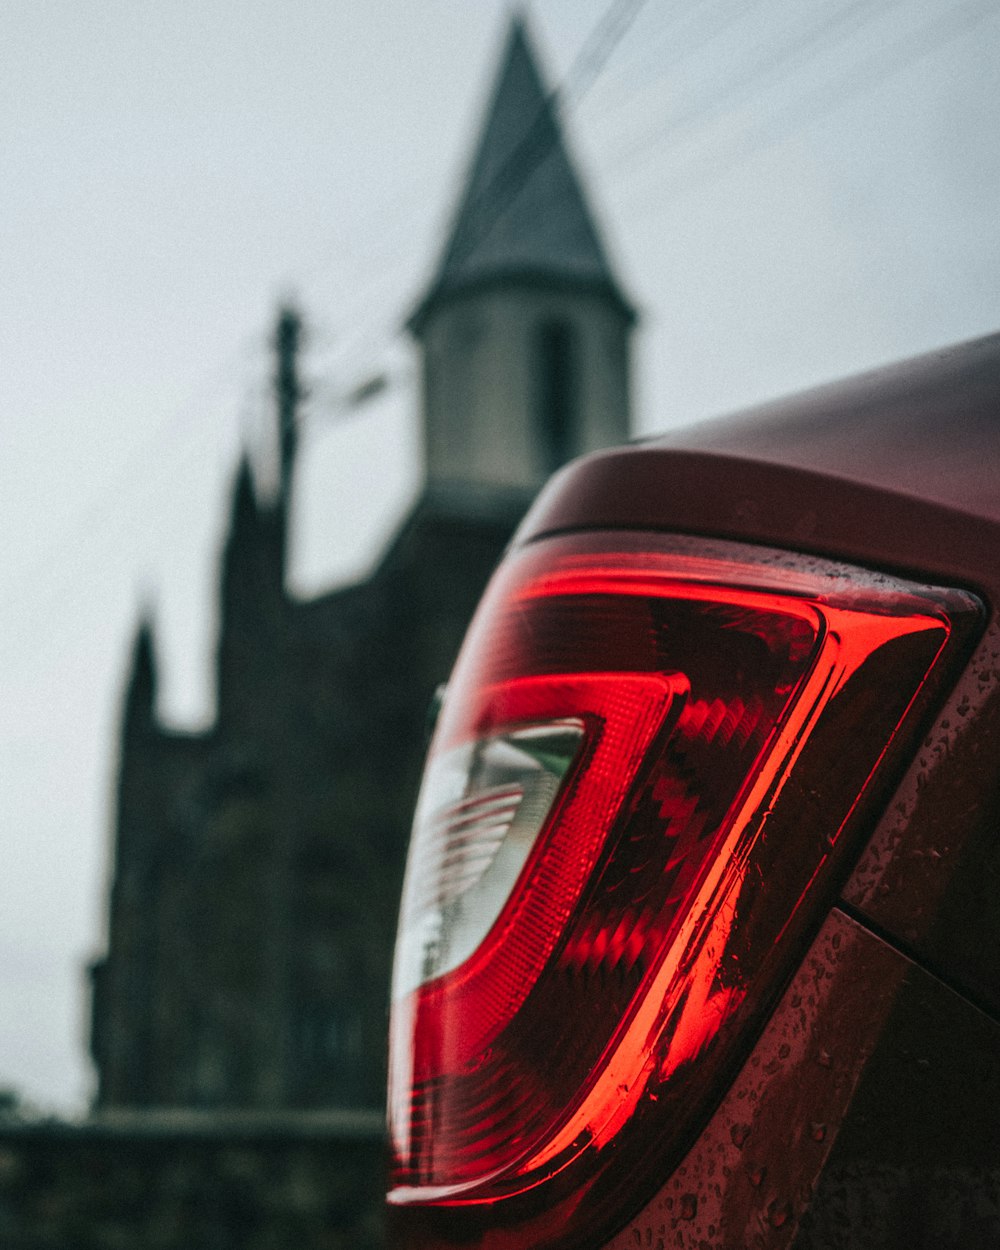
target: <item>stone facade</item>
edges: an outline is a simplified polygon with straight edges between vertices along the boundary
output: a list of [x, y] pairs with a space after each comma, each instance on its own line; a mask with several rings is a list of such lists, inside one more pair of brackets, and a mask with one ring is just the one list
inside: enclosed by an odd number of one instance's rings
[[0, 1122], [0, 1244], [7, 1250], [291, 1250], [374, 1250], [382, 1244], [382, 1134], [379, 1116], [285, 1114], [281, 1116], [199, 1114], [167, 1115], [147, 1112], [140, 1116], [107, 1116], [80, 1126], [54, 1123], [22, 1124]]
[[426, 712], [434, 690], [447, 676], [469, 616], [529, 497], [553, 468], [572, 455], [621, 440], [628, 434], [628, 341], [633, 315], [612, 274], [521, 24], [515, 21], [465, 193], [438, 274], [410, 322], [424, 357], [425, 490], [370, 580], [303, 603], [285, 587], [286, 547], [296, 451], [298, 321], [285, 311], [276, 334], [277, 441], [281, 449], [280, 484], [273, 498], [263, 497], [245, 460], [237, 472], [221, 566], [216, 723], [202, 735], [168, 732], [157, 718], [155, 648], [151, 621], [140, 625], [124, 704], [107, 955], [93, 966], [93, 1053], [99, 1076], [98, 1107], [304, 1108], [380, 1106], [383, 1095], [385, 1018], [396, 911], [410, 817], [426, 742]]

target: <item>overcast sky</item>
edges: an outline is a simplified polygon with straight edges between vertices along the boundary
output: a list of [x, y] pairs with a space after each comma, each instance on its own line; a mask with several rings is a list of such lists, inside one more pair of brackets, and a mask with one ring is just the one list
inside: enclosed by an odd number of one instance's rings
[[[140, 603], [155, 605], [162, 663], [164, 716], [189, 727], [208, 719], [216, 559], [230, 476], [240, 441], [259, 442], [266, 427], [267, 340], [277, 299], [294, 294], [312, 327], [305, 365], [312, 387], [301, 473], [295, 579], [302, 594], [359, 574], [375, 557], [418, 487], [414, 360], [398, 327], [430, 274], [492, 80], [508, 17], [504, 0], [5, 0], [0, 9], [0, 242], [0, 524], [0, 814], [6, 870], [0, 879], [0, 1080], [47, 1107], [82, 1108], [92, 1087], [84, 1040], [84, 964], [102, 945], [116, 728], [124, 665]], [[611, 34], [590, 48], [611, 54], [565, 121], [624, 284], [644, 314], [637, 345], [636, 427], [643, 434], [1000, 328], [999, 9], [994, 0], [647, 0], [615, 47]], [[541, 61], [554, 82], [566, 76], [610, 0], [538, 0], [527, 9]], [[380, 399], [350, 414], [341, 401], [356, 384], [384, 370], [393, 383]]]

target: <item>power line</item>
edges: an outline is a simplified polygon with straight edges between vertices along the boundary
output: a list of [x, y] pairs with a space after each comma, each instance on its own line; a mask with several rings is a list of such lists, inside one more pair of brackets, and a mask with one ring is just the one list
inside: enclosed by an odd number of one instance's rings
[[759, 96], [763, 87], [784, 82], [793, 69], [812, 62], [859, 30], [869, 21], [881, 18], [901, 0], [851, 0], [847, 4], [798, 30], [790, 41], [777, 47], [764, 47], [764, 56], [753, 63], [743, 72], [714, 88], [706, 100], [669, 119], [668, 123], [655, 125], [620, 153], [615, 168], [624, 168], [652, 149], [661, 147], [665, 141], [674, 141], [705, 127], [706, 123]]
[[585, 39], [562, 85], [556, 92], [567, 109], [574, 108], [590, 89], [603, 70], [613, 52], [636, 19], [646, 0], [614, 0]]
[[[584, 98], [603, 71], [610, 57], [636, 19], [647, 0], [612, 0], [583, 42], [561, 84], [551, 92], [536, 117], [501, 168], [470, 208], [470, 216], [475, 217], [477, 208], [486, 209], [474, 238], [459, 240], [452, 256], [461, 253], [463, 245], [473, 249], [492, 230], [503, 211], [524, 186], [549, 151], [558, 133], [550, 127], [551, 109], [559, 102], [572, 109]], [[350, 395], [335, 394], [328, 401], [327, 416], [341, 417], [352, 414], [358, 406], [351, 402]], [[397, 324], [390, 330], [384, 327], [377, 337], [381, 356], [401, 332]], [[376, 367], [365, 371], [367, 381], [385, 375]], [[375, 336], [367, 332], [362, 334], [361, 351]], [[380, 276], [384, 276], [380, 266], [375, 266]]]
[[[613, 0], [585, 39], [561, 85], [551, 92], [538, 115], [495, 178], [481, 195], [482, 206], [489, 210], [481, 224], [483, 232], [468, 242], [472, 247], [492, 229], [504, 208], [526, 183], [550, 148], [554, 135], [549, 135], [550, 108], [558, 101], [568, 100], [571, 107], [579, 103], [598, 79], [613, 52], [634, 22], [647, 0]], [[395, 317], [388, 327], [379, 314], [353, 336], [354, 342], [341, 349], [344, 354], [382, 356], [402, 332]], [[340, 418], [352, 414], [360, 405], [351, 401], [351, 394], [360, 389], [356, 386], [348, 395], [327, 388], [326, 415]], [[376, 364], [363, 371], [366, 379], [360, 386], [361, 391], [373, 378], [386, 376]], [[378, 275], [370, 283], [384, 285], [385, 271], [382, 265], [369, 264], [368, 269]], [[383, 323], [377, 334], [372, 331], [372, 324]], [[378, 353], [372, 353], [370, 346], [374, 340], [378, 345]], [[539, 145], [539, 132], [545, 130]]]
[[[652, 62], [655, 67], [655, 84], [662, 85], [672, 71], [723, 35], [733, 26], [745, 21], [765, 0], [747, 0], [734, 6], [730, 0], [720, 0], [709, 8], [709, 19], [694, 27], [690, 19], [705, 4], [689, 6], [679, 12], [675, 9], [672, 15], [675, 20], [664, 23], [659, 30], [659, 39], [646, 40], [628, 57], [618, 59], [617, 76], [624, 79], [625, 85], [610, 102], [605, 99], [602, 105], [602, 120], [629, 109], [628, 123], [630, 128], [634, 125], [636, 88], [644, 85], [638, 75], [639, 70], [648, 71]], [[665, 33], [672, 31], [678, 19], [686, 24], [685, 36], [663, 47]]]
[[665, 183], [657, 187], [655, 205], [662, 206], [665, 197], [686, 193], [708, 184], [844, 105], [850, 100], [933, 52], [946, 46], [988, 17], [997, 15], [995, 0], [974, 0], [958, 5], [895, 42], [846, 67], [839, 76], [800, 96], [784, 108], [734, 135], [723, 151], [690, 161]]
[[[158, 467], [163, 461], [158, 453], [168, 442], [175, 451], [179, 434], [190, 429], [198, 411], [194, 402], [207, 384], [217, 383], [218, 375], [231, 373], [232, 358], [207, 372], [196, 388], [196, 393], [178, 407], [171, 408], [127, 456], [123, 464], [106, 477], [100, 488], [69, 523], [76, 534], [100, 527], [109, 511], [106, 501], [113, 496], [121, 482], [132, 480], [140, 467]], [[581, 98], [601, 72], [614, 47], [623, 36], [646, 0], [613, 0], [586, 39], [567, 78], [565, 89]], [[381, 249], [380, 257], [365, 256], [365, 268], [373, 283], [384, 283], [387, 275], [384, 253], [391, 250], [393, 265], [401, 252], [404, 239], [390, 239], [390, 247]], [[408, 225], [410, 218], [406, 210], [418, 192], [410, 191], [396, 200], [383, 216], [395, 218], [401, 227]], [[54, 543], [52, 552], [46, 550], [39, 561], [51, 569], [56, 552]], [[308, 266], [306, 273], [329, 264], [329, 254], [318, 266]], [[69, 553], [68, 544], [58, 543], [58, 554]], [[389, 233], [402, 235], [403, 231], [386, 228], [381, 237]], [[377, 337], [382, 340], [388, 337], [380, 332]]]
[[[952, 19], [969, 25], [989, 15], [992, 4], [983, 1], [962, 5], [906, 38], [854, 65], [835, 83], [829, 83], [758, 125], [744, 131], [719, 155], [686, 165], [657, 194], [657, 204], [665, 194], [683, 192], [710, 181], [845, 102], [850, 97], [959, 35], [964, 27], [950, 27]], [[163, 457], [157, 453], [168, 443], [176, 456], [179, 433], [189, 429], [198, 412], [191, 397], [180, 410], [172, 409], [156, 426], [88, 504], [69, 522], [73, 538], [51, 545], [24, 573], [29, 576], [44, 564], [48, 570], [79, 558], [113, 514], [111, 500], [117, 483], [133, 478], [138, 467], [162, 477]], [[608, 63], [609, 58], [639, 14], [645, 0], [616, 0], [605, 12], [585, 40], [561, 86], [549, 98], [565, 98], [575, 105], [589, 92]], [[518, 168], [515, 162], [506, 173], [523, 181], [535, 166]], [[752, 78], [748, 73], [739, 80], [743, 93], [750, 89]], [[399, 332], [379, 334], [384, 349]], [[816, 31], [799, 39], [798, 48], [816, 37]], [[672, 133], [669, 127], [657, 135], [658, 142]], [[856, 13], [864, 6], [854, 2], [846, 8]], [[703, 47], [715, 34], [694, 41]], [[375, 283], [387, 276], [379, 265]], [[777, 53], [766, 62], [773, 67], [779, 57]], [[687, 114], [689, 124], [696, 120], [696, 114]], [[830, 18], [825, 27], [843, 18]], [[782, 56], [792, 55], [787, 47]], [[178, 410], [183, 419], [178, 425]]]
[[120, 512], [121, 492], [152, 465], [161, 477], [164, 470], [164, 449], [188, 459], [203, 446], [208, 436], [202, 418], [205, 400], [245, 375], [244, 361], [249, 347], [256, 349], [256, 339], [247, 339], [220, 364], [203, 372], [184, 401], [169, 408], [80, 506], [68, 521], [61, 537], [51, 540], [25, 565], [17, 571], [12, 589], [16, 595], [28, 582], [33, 582], [41, 570], [57, 574], [63, 566], [71, 563], [78, 569], [88, 547], [94, 560], [94, 539], [109, 522], [121, 527]]

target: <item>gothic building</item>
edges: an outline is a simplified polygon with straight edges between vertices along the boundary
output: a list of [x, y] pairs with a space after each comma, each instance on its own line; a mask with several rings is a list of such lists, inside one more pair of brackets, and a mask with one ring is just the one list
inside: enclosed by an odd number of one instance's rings
[[200, 735], [169, 731], [157, 719], [153, 622], [140, 623], [124, 699], [107, 953], [92, 969], [92, 1041], [100, 1106], [373, 1106], [381, 1103], [387, 988], [399, 888], [432, 691], [446, 677], [472, 609], [525, 504], [554, 467], [573, 455], [624, 440], [629, 430], [629, 337], [634, 315], [612, 272], [521, 22], [514, 21], [466, 185], [436, 276], [408, 322], [422, 355], [425, 486], [370, 580], [305, 602], [287, 589], [288, 521], [295, 475], [299, 321], [293, 311], [282, 312], [276, 337], [276, 397], [281, 480], [273, 498], [263, 497], [245, 458], [236, 475], [221, 564], [215, 724]]

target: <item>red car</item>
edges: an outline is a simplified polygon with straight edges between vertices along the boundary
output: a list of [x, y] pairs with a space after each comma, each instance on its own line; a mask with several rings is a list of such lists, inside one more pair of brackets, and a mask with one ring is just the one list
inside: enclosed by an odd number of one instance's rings
[[400, 1248], [665, 1247], [994, 1247], [1000, 1245], [1000, 579], [1000, 335], [645, 443], [585, 458], [557, 475], [531, 510], [472, 623], [438, 718], [414, 826], [394, 972], [390, 1089], [392, 1244]]

